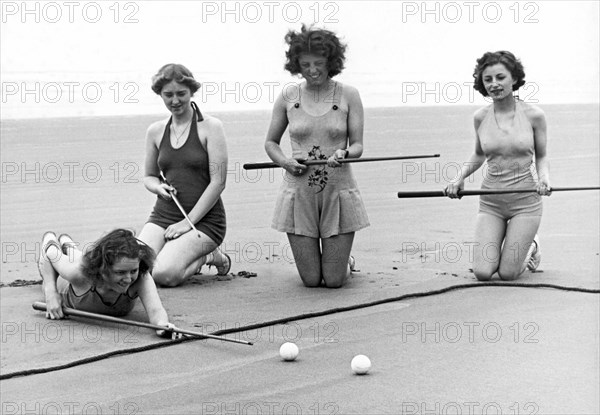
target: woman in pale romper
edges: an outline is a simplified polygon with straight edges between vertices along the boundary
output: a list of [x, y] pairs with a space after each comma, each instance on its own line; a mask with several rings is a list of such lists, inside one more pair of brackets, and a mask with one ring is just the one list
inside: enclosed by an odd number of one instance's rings
[[457, 199], [459, 190], [463, 189], [465, 179], [487, 162], [482, 189], [536, 189], [538, 193], [517, 193], [486, 195], [480, 196], [480, 206], [476, 224], [473, 272], [479, 280], [489, 280], [496, 271], [502, 280], [512, 280], [518, 278], [526, 269], [535, 270], [539, 264], [540, 258], [539, 242], [536, 235], [541, 221], [542, 211], [541, 195], [550, 195], [551, 191], [546, 150], [547, 134], [545, 115], [539, 107], [525, 103], [512, 95], [525, 83], [523, 66], [511, 52], [501, 51], [493, 53], [489, 52], [478, 59], [474, 74], [475, 82], [474, 88], [484, 96], [492, 97], [493, 103], [477, 111], [474, 116], [476, 136], [475, 151], [456, 178], [446, 186], [447, 196]]
[[[305, 81], [291, 88], [284, 89], [275, 103], [265, 145], [266, 152], [273, 161], [284, 168], [286, 172], [277, 201], [272, 225], [274, 229], [287, 233], [298, 271], [305, 286], [310, 287], [324, 286], [332, 288], [342, 287], [351, 269], [350, 255], [355, 232], [369, 225], [368, 218], [350, 165], [338, 163], [340, 159], [361, 157], [363, 150], [363, 108], [358, 91], [352, 87], [333, 80], [343, 69], [345, 47], [333, 32], [325, 30], [303, 27], [300, 32], [289, 31], [285, 39], [289, 46], [285, 68], [293, 75], [300, 74]], [[280, 146], [281, 137], [288, 126], [292, 149], [291, 157], [285, 156]], [[327, 165], [308, 166], [298, 163], [297, 159], [316, 159], [327, 160]]]

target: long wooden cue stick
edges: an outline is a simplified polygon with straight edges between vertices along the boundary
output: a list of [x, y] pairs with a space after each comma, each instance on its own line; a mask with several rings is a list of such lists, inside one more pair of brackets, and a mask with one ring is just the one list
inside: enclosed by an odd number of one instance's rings
[[[171, 191], [169, 192], [173, 200], [176, 204], [180, 211], [184, 216], [188, 223], [191, 227], [193, 229], [196, 231], [198, 237], [201, 238], [201, 234], [189, 217], [180, 203], [174, 192]], [[170, 185], [166, 179], [166, 178], [161, 170], [160, 174], [163, 180], [166, 184]]]
[[[458, 192], [458, 196], [488, 195], [495, 194], [524, 193], [535, 193], [536, 189], [481, 189], [479, 190], [462, 190]], [[444, 190], [439, 190], [437, 191], [402, 191], [398, 192], [398, 198], [438, 197], [446, 197], [447, 195]], [[600, 186], [589, 186], [587, 187], [550, 187], [551, 192], [570, 191], [600, 190]]]
[[[157, 330], [162, 330], [171, 331], [197, 337], [214, 339], [224, 341], [250, 345], [254, 343], [241, 340], [231, 339], [225, 337], [196, 332], [178, 328], [176, 327], [170, 328], [165, 326], [161, 326], [149, 323], [123, 319], [115, 317], [78, 310], [67, 307], [63, 307], [63, 311], [65, 315], [81, 317], [126, 325], [142, 327]], [[42, 302], [35, 302], [31, 305], [35, 310], [42, 311], [46, 311], [47, 309], [46, 304]]]
[[[344, 159], [339, 159], [338, 162], [342, 164], [349, 163], [371, 162], [378, 161], [383, 161], [400, 160], [409, 159], [432, 158], [440, 157], [440, 154], [434, 154], [432, 155], [397, 156], [381, 157], [350, 158]], [[243, 168], [247, 170], [282, 167], [273, 162], [262, 162], [260, 163], [247, 163], [243, 165]], [[323, 165], [327, 164], [327, 160], [298, 160], [299, 163], [309, 166], [312, 165]]]

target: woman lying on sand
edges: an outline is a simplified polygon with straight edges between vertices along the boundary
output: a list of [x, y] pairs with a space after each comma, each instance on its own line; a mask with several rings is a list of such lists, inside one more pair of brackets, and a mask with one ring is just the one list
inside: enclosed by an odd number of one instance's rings
[[[52, 319], [60, 319], [64, 317], [62, 306], [84, 311], [115, 316], [127, 315], [134, 307], [136, 299], [140, 298], [151, 323], [167, 327], [171, 326], [150, 273], [155, 259], [154, 251], [147, 245], [135, 238], [132, 231], [121, 229], [116, 229], [99, 239], [92, 248], [82, 253], [70, 237], [64, 233], [57, 238], [54, 232], [46, 232], [43, 236], [38, 266], [42, 279], [47, 308], [46, 317]], [[172, 336], [168, 330], [157, 330], [157, 336]]]

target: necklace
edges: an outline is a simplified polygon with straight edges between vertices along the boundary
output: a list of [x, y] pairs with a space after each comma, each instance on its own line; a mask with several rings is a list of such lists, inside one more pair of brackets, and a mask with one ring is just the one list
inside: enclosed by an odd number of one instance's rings
[[177, 132], [173, 123], [172, 122], [171, 127], [175, 136], [176, 144], [176, 145], [174, 146], [179, 147], [179, 142], [182, 137], [191, 125], [193, 118], [187, 123], [187, 125], [186, 126], [180, 134], [177, 134]]

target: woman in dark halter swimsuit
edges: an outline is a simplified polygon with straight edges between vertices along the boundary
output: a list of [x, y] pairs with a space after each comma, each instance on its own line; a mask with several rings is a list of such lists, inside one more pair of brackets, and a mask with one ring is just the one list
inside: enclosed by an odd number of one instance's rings
[[[225, 186], [227, 167], [227, 148], [222, 122], [210, 116], [203, 116], [191, 98], [200, 86], [188, 69], [178, 64], [169, 64], [162, 67], [154, 77], [152, 87], [153, 91], [161, 97], [171, 114], [170, 118], [153, 123], [148, 129], [146, 136], [146, 155], [144, 185], [151, 192], [158, 195], [153, 211], [138, 237], [158, 252], [153, 274], [154, 281], [164, 286], [175, 286], [181, 284], [188, 277], [198, 272], [202, 264], [215, 265], [219, 275], [227, 275], [231, 265], [230, 257], [217, 249], [224, 239], [226, 228], [225, 210], [221, 198]], [[170, 192], [174, 192], [191, 220], [200, 233], [201, 237], [192, 229], [172, 198]], [[161, 172], [166, 176], [166, 182], [161, 181]]]

